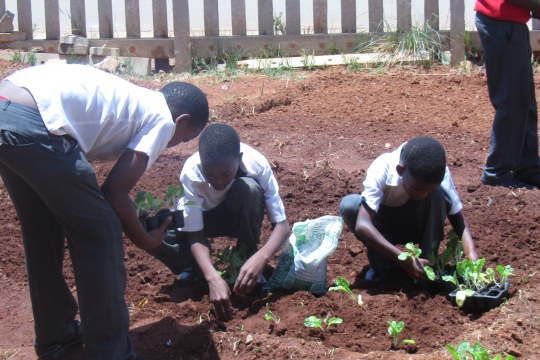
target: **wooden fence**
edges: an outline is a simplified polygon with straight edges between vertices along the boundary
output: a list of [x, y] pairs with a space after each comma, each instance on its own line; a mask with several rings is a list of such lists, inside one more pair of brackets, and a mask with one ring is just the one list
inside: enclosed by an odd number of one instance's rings
[[[258, 24], [258, 35], [248, 35], [246, 25], [246, 0], [231, 0], [232, 36], [220, 36], [219, 31], [220, 18], [218, 8], [218, 0], [203, 0], [204, 10], [204, 36], [190, 36], [189, 0], [172, 0], [172, 32], [168, 27], [167, 0], [152, 0], [152, 13], [143, 16], [152, 16], [154, 38], [141, 38], [141, 16], [139, 0], [124, 0], [126, 25], [125, 38], [113, 37], [113, 21], [112, 0], [98, 0], [99, 38], [89, 40], [90, 46], [119, 48], [121, 56], [143, 57], [157, 59], [174, 59], [175, 65], [174, 70], [180, 72], [191, 68], [191, 62], [194, 57], [207, 57], [224, 50], [234, 51], [243, 56], [257, 56], [264, 49], [280, 49], [281, 56], [294, 56], [306, 51], [317, 55], [330, 53], [330, 47], [344, 53], [354, 51], [359, 36], [367, 34], [358, 32], [359, 25], [367, 29], [371, 35], [384, 33], [385, 10], [383, 0], [368, 0], [368, 24], [357, 24], [356, 0], [313, 0], [313, 34], [301, 34], [301, 0], [285, 0], [284, 31], [275, 31], [273, 0], [257, 0]], [[4, 48], [29, 48], [40, 45], [46, 52], [58, 53], [58, 41], [60, 37], [59, 0], [33, 0], [44, 1], [45, 17], [45, 39], [33, 39], [33, 26], [31, 0], [17, 0], [17, 23], [19, 36], [16, 40], [0, 38], [0, 46]], [[447, 41], [445, 45], [450, 53], [454, 64], [464, 59], [465, 11], [464, 0], [450, 0], [450, 30], [439, 31]], [[85, 0], [70, 0], [70, 14], [72, 34], [87, 37]], [[396, 31], [406, 31], [412, 28], [411, 0], [396, 0]], [[439, 30], [439, 0], [422, 0], [424, 5], [424, 21], [428, 21], [433, 29]], [[341, 33], [328, 33], [327, 15], [329, 7], [339, 1], [341, 6]], [[6, 11], [5, 0], [0, 0], [0, 15]]]

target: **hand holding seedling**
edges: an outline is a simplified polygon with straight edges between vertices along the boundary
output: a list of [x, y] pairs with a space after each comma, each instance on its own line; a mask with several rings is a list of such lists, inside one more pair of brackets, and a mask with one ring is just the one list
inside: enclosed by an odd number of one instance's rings
[[420, 248], [415, 247], [413, 243], [407, 243], [405, 246], [408, 251], [403, 252], [397, 257], [401, 261], [401, 265], [414, 280], [424, 281], [428, 279], [430, 280], [434, 280], [435, 276], [433, 269], [431, 267], [431, 263], [428, 259], [419, 258], [422, 252]]
[[167, 234], [167, 229], [170, 224], [172, 221], [172, 217], [168, 216], [165, 220], [159, 227], [148, 232], [148, 234], [152, 240], [152, 244], [156, 245], [151, 248], [152, 249], [159, 247], [165, 238]]

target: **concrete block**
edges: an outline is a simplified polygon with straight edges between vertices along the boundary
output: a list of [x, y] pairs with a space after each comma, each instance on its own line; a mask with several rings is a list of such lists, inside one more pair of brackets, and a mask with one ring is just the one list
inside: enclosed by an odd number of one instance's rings
[[118, 57], [120, 54], [120, 49], [118, 48], [97, 47], [90, 47], [89, 50], [89, 55], [92, 56], [102, 56], [104, 57], [109, 56]]
[[60, 38], [59, 42], [58, 53], [61, 54], [88, 55], [89, 43], [88, 39], [83, 37], [72, 35], [65, 35]]

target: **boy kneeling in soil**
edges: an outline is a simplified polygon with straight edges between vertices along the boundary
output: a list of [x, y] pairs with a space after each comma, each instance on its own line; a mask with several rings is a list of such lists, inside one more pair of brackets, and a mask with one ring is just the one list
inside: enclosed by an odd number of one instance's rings
[[[444, 227], [447, 216], [455, 232], [462, 241], [465, 257], [477, 260], [474, 244], [461, 210], [463, 206], [454, 185], [449, 171], [446, 165], [446, 156], [444, 148], [438, 141], [427, 137], [418, 137], [410, 140], [391, 153], [382, 154], [368, 167], [363, 193], [344, 196], [340, 205], [340, 213], [348, 227], [360, 241], [366, 245], [370, 267], [365, 276], [365, 281], [376, 281], [382, 279], [394, 265], [400, 265], [414, 280], [427, 280], [423, 265], [429, 265], [428, 254], [438, 254], [439, 245], [444, 236]], [[418, 243], [422, 253], [419, 263], [409, 258], [404, 261], [397, 260], [401, 251], [394, 244]]]
[[[39, 360], [67, 358], [66, 352], [83, 351], [86, 360], [136, 359], [129, 333], [129, 313], [124, 299], [126, 282], [122, 230], [136, 246], [147, 250], [159, 246], [164, 238], [170, 219], [159, 228], [149, 233], [143, 229], [128, 193], [164, 149], [194, 139], [202, 130], [208, 121], [208, 103], [205, 94], [192, 84], [176, 82], [167, 84], [159, 91], [143, 88], [90, 66], [71, 64], [51, 64], [22, 69], [0, 82], [0, 174], [15, 207], [21, 224], [35, 331], [35, 350]], [[67, 241], [73, 266], [77, 291], [77, 301], [64, 278], [63, 267], [65, 237]], [[116, 161], [101, 187], [88, 159]], [[81, 324], [75, 319], [80, 311]]]
[[[236, 247], [244, 250], [247, 260], [241, 267], [232, 291], [239, 295], [247, 294], [255, 287], [268, 261], [278, 250], [290, 232], [283, 203], [278, 193], [278, 185], [267, 159], [255, 149], [241, 142], [235, 129], [225, 124], [211, 124], [201, 133], [198, 147], [199, 151], [188, 158], [180, 174], [180, 180], [185, 188], [184, 205], [184, 227], [169, 233], [159, 250], [151, 253], [169, 267], [173, 273], [179, 274], [179, 280], [185, 283], [195, 283], [203, 275], [208, 284], [210, 297], [217, 315], [221, 319], [227, 320], [231, 318], [230, 303], [230, 290], [227, 283], [213, 266], [207, 238], [222, 236], [237, 237]], [[273, 229], [267, 242], [257, 251], [265, 209]]]

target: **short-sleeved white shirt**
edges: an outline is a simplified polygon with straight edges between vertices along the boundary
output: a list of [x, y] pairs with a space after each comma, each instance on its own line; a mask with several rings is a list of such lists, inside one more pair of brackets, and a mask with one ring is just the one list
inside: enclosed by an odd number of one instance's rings
[[[220, 191], [213, 188], [205, 179], [202, 173], [200, 157], [198, 152], [189, 157], [185, 163], [181, 172], [180, 178], [185, 190], [185, 195], [182, 201], [193, 201], [196, 205], [183, 206], [183, 202], [179, 203], [179, 207], [184, 209], [184, 227], [179, 230], [190, 232], [200, 231], [204, 229], [203, 218], [203, 211], [208, 211], [218, 206], [225, 198], [235, 179], [230, 182], [225, 189]], [[280, 222], [286, 219], [284, 206], [278, 192], [279, 189], [277, 181], [266, 158], [259, 152], [248, 145], [240, 143], [240, 151], [243, 153], [240, 168], [247, 176], [256, 180], [263, 190], [267, 215], [270, 222], [275, 223]]]
[[[400, 156], [404, 143], [393, 152], [380, 155], [370, 166], [367, 171], [366, 178], [363, 183], [364, 189], [362, 193], [364, 200], [369, 207], [377, 213], [381, 205], [392, 207], [399, 207], [405, 204], [410, 198], [403, 186], [402, 181], [402, 177], [397, 173], [396, 166], [399, 164]], [[445, 175], [440, 187], [447, 194], [451, 204], [449, 214], [455, 214], [459, 212], [463, 206], [453, 182], [449, 169], [446, 167]]]
[[174, 134], [175, 126], [169, 109], [162, 93], [135, 85], [118, 77], [87, 65], [71, 64], [48, 64], [23, 69], [6, 78], [16, 85], [27, 89], [33, 95], [48, 131], [56, 135], [69, 135], [77, 140], [80, 148], [89, 159], [108, 160], [117, 160], [127, 148], [146, 153], [149, 157], [148, 168], [165, 148]]

